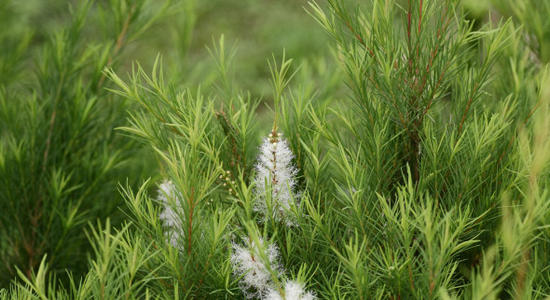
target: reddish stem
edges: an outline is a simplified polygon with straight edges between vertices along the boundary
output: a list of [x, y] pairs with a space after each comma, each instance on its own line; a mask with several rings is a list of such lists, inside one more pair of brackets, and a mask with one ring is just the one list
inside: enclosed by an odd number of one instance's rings
[[366, 48], [369, 53], [370, 57], [374, 57], [374, 52], [368, 47], [363, 39], [354, 29], [348, 21], [345, 22], [346, 27], [350, 30], [357, 40]]
[[475, 95], [479, 86], [480, 85], [476, 82], [474, 86], [474, 88], [471, 95], [468, 100], [465, 110], [462, 116], [458, 131], [458, 135], [460, 136], [465, 120], [470, 108], [473, 100], [473, 98]]

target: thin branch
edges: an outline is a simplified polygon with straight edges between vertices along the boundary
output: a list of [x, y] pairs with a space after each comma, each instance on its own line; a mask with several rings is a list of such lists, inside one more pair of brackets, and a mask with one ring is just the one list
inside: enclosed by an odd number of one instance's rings
[[477, 92], [478, 86], [479, 88], [479, 84], [480, 83], [476, 82], [473, 89], [472, 93], [468, 100], [467, 104], [462, 116], [461, 121], [459, 125], [458, 132], [458, 136], [460, 136], [465, 120], [469, 111], [474, 97]]
[[[135, 11], [136, 5], [135, 7], [135, 3], [130, 9], [130, 11], [127, 16], [124, 23], [121, 31], [117, 37], [115, 45], [115, 47], [112, 52], [108, 59], [108, 61], [105, 67], [106, 68], [110, 68], [113, 62], [113, 57], [115, 57], [123, 47], [129, 27], [131, 19]], [[98, 90], [103, 84], [105, 79], [106, 79], [106, 75], [104, 72], [98, 82], [97, 86]]]

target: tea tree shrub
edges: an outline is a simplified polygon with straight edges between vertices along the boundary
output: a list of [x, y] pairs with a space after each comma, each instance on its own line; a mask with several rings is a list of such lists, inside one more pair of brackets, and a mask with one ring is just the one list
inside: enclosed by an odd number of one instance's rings
[[[109, 220], [92, 223], [87, 232], [92, 251], [82, 278], [69, 273], [65, 281], [56, 278], [56, 261], [49, 258], [59, 252], [49, 250], [28, 274], [20, 270], [18, 279], [0, 294], [5, 299], [31, 298], [126, 299], [140, 298], [243, 299], [543, 299], [550, 296], [549, 214], [550, 106], [550, 70], [544, 55], [544, 8], [529, 10], [536, 2], [522, 1], [518, 9], [506, 1], [495, 1], [483, 24], [470, 22], [460, 0], [402, 1], [373, 0], [357, 5], [351, 1], [329, 0], [309, 3], [306, 10], [333, 41], [330, 55], [312, 61], [294, 62], [286, 52], [268, 59], [265, 69], [271, 76], [268, 101], [256, 99], [239, 85], [232, 65], [243, 64], [223, 36], [208, 47], [218, 74], [203, 87], [179, 82], [180, 76], [168, 77], [160, 55], [149, 70], [136, 62], [128, 73], [119, 71], [109, 62], [97, 68], [96, 83], [106, 84], [104, 90], [76, 83], [74, 94], [126, 100], [127, 124], [120, 119], [100, 124], [115, 124], [128, 145], [150, 149], [160, 170], [138, 188], [121, 180], [117, 191], [123, 198], [124, 220], [118, 225]], [[81, 188], [68, 185], [82, 170], [52, 172], [53, 192], [79, 193]], [[2, 170], [20, 158], [7, 156], [18, 145], [12, 136], [3, 145]], [[70, 161], [70, 156], [59, 154], [58, 159]], [[120, 118], [121, 112], [106, 115]]]
[[[20, 272], [29, 278], [43, 259], [49, 264], [53, 275], [58, 272], [61, 277], [68, 267], [76, 274], [85, 273], [89, 245], [84, 231], [89, 222], [108, 217], [119, 218], [118, 208], [122, 198], [115, 192], [117, 183], [130, 177], [133, 183], [140, 177], [140, 165], [130, 159], [138, 150], [135, 144], [114, 134], [114, 128], [125, 124], [125, 101], [106, 91], [105, 86], [109, 84], [103, 71], [105, 67], [116, 68], [127, 43], [135, 39], [163, 13], [163, 7], [151, 12], [150, 3], [142, 1], [135, 2], [113, 1], [107, 4], [95, 4], [88, 1], [72, 8], [72, 18], [65, 28], [50, 35], [42, 45], [30, 45], [31, 33], [19, 28], [15, 19], [2, 19], [6, 28], [22, 31], [17, 36], [3, 30], [1, 59], [0, 114], [1, 137], [0, 146], [0, 227], [1, 285], [5, 287]], [[91, 35], [86, 33], [88, 27], [97, 27], [91, 19], [97, 16], [104, 18], [109, 31], [104, 38], [88, 39]], [[17, 4], [3, 1], [8, 9]]]

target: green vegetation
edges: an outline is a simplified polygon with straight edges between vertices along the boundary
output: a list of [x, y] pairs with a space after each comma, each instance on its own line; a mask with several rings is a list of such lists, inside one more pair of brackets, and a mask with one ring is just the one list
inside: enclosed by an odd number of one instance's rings
[[546, 1], [372, 0], [366, 1], [334, 0], [312, 1], [192, 0], [26, 1], [0, 0], [0, 153], [0, 299], [316, 299], [545, 299], [550, 297], [550, 8]]

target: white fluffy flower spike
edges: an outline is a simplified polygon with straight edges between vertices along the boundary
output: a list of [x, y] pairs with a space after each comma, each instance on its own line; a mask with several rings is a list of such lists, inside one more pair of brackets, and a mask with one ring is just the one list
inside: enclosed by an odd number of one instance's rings
[[[255, 206], [255, 210], [260, 212], [267, 216], [271, 214], [276, 220], [283, 220], [289, 225], [293, 224], [292, 218], [288, 215], [288, 211], [292, 203], [298, 204], [296, 199], [300, 196], [295, 192], [297, 169], [292, 163], [294, 156], [286, 140], [282, 138], [282, 134], [278, 133], [274, 130], [264, 141], [261, 147], [256, 168], [257, 174], [255, 181], [256, 185], [256, 190], [260, 199]], [[268, 206], [266, 202], [266, 196], [271, 187], [272, 212], [268, 212]]]
[[181, 224], [181, 220], [179, 216], [182, 212], [182, 208], [180, 202], [182, 197], [181, 193], [177, 191], [175, 186], [172, 181], [166, 180], [159, 185], [158, 198], [159, 202], [163, 205], [163, 209], [159, 216], [166, 228], [167, 226], [166, 236], [174, 248], [182, 248], [178, 246], [179, 242], [183, 239], [184, 235], [183, 225]]
[[[252, 240], [248, 238], [243, 238], [245, 241], [245, 247], [233, 243], [233, 253], [231, 257], [231, 261], [233, 269], [233, 273], [238, 277], [242, 277], [239, 283], [241, 289], [247, 298], [262, 297], [272, 286], [272, 275], [270, 271], [275, 272], [277, 276], [281, 272], [281, 268], [277, 262], [279, 254], [276, 246], [272, 244], [267, 245], [260, 237], [259, 241], [260, 247]], [[261, 258], [260, 251], [264, 251], [267, 261]]]
[[276, 289], [270, 289], [264, 299], [267, 300], [312, 300], [316, 299], [315, 295], [311, 292], [305, 291], [303, 284], [295, 281], [286, 281], [284, 288], [284, 298]]

